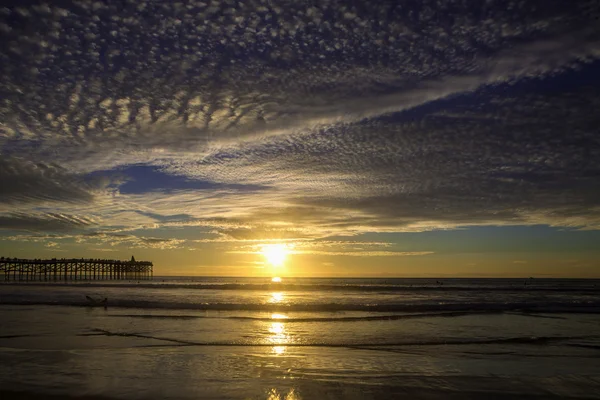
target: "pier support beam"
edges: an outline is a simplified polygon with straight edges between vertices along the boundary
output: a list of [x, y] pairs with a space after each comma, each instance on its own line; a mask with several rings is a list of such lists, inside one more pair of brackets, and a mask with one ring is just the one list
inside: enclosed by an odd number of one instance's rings
[[148, 261], [129, 261], [90, 259], [63, 259], [41, 260], [17, 259], [0, 257], [0, 277], [4, 277], [4, 281], [20, 281], [24, 282], [35, 281], [57, 281], [62, 280], [66, 281], [79, 280], [125, 280], [129, 279], [138, 280], [148, 280], [153, 278], [153, 263]]

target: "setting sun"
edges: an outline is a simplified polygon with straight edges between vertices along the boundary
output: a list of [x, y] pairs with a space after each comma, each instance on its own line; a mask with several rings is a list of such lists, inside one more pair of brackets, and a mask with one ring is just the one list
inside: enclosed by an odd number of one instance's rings
[[284, 244], [272, 244], [268, 245], [263, 245], [261, 252], [268, 262], [270, 264], [275, 267], [282, 266], [286, 258], [288, 253], [288, 247]]

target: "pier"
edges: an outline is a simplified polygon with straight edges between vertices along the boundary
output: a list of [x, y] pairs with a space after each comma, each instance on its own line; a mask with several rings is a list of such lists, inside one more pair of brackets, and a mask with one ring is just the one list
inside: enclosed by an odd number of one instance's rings
[[148, 261], [137, 261], [133, 257], [128, 261], [101, 259], [26, 259], [8, 258], [0, 257], [0, 280], [25, 282], [30, 281], [75, 281], [108, 280], [150, 280], [153, 276], [153, 263]]

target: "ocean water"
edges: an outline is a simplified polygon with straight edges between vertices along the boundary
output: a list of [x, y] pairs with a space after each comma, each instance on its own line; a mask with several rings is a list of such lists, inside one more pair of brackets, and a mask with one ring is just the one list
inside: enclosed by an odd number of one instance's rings
[[[264, 278], [164, 278], [138, 282], [116, 281], [64, 283], [0, 283], [0, 398], [43, 398], [47, 396], [89, 398], [140, 399], [368, 399], [501, 399], [508, 398], [541, 399], [549, 398], [600, 399], [600, 280], [502, 279], [285, 279], [278, 284]], [[107, 298], [107, 307], [91, 307], [86, 297]]]

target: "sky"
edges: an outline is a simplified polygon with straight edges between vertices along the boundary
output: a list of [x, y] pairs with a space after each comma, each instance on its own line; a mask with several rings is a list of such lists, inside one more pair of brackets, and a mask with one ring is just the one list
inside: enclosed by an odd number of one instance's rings
[[[318, 1], [276, 0], [236, 1], [88, 0], [2, 1], [0, 24], [0, 256], [32, 258], [96, 258], [153, 260], [155, 275], [481, 277], [600, 277], [600, 5], [597, 1], [519, 0]], [[266, 255], [274, 249], [285, 254], [285, 261], [274, 266]]]

